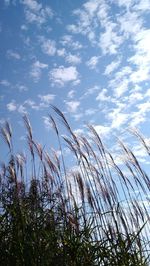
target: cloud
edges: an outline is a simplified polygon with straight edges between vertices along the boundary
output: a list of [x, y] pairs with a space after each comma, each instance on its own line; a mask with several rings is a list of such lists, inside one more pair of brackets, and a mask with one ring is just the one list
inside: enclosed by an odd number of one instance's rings
[[118, 129], [127, 122], [128, 118], [129, 118], [129, 114], [122, 113], [118, 113], [114, 116], [112, 116], [113, 120], [111, 126], [111, 128], [115, 128]]
[[74, 90], [70, 90], [67, 95], [68, 98], [72, 99], [74, 97], [75, 91]]
[[43, 116], [43, 119], [44, 125], [46, 129], [47, 131], [48, 129], [48, 131], [52, 129], [52, 125], [51, 125], [49, 117], [45, 116]]
[[143, 0], [145, 1], [141, 0], [139, 2], [139, 3], [135, 8], [136, 10], [145, 11], [146, 11], [146, 12], [150, 10], [150, 0]]
[[88, 1], [84, 4], [82, 6], [80, 9], [76, 9], [73, 11], [73, 15], [77, 16], [77, 23], [75, 24], [71, 24], [67, 26], [67, 28], [70, 32], [75, 33], [81, 33], [88, 36], [90, 34], [92, 34], [95, 22], [96, 15], [96, 11], [100, 8], [101, 4], [100, 1], [96, 0], [92, 0], [94, 1]]
[[115, 97], [119, 98], [120, 97], [129, 89], [130, 75], [132, 72], [132, 68], [128, 66], [126, 66], [122, 68], [121, 67], [120, 71], [119, 71], [114, 74], [114, 78], [109, 81], [109, 87], [113, 88], [114, 93]]
[[54, 40], [43, 38], [45, 37], [40, 37], [41, 46], [43, 53], [47, 54], [47, 55], [51, 56], [55, 55], [56, 51], [56, 42]]
[[89, 61], [86, 62], [86, 65], [91, 69], [96, 69], [96, 67], [99, 61], [99, 56], [95, 56], [91, 57]]
[[132, 6], [134, 5], [136, 1], [134, 0], [118, 0], [116, 1], [119, 6], [123, 6], [127, 8], [127, 10]]
[[80, 9], [73, 10], [73, 14], [77, 17], [76, 23], [75, 24], [71, 24], [67, 26], [68, 31], [69, 31], [74, 34], [82, 34], [88, 38], [92, 45], [96, 46], [101, 48], [103, 54], [115, 54], [122, 43], [124, 39], [123, 40], [123, 36], [120, 35], [118, 31], [118, 24], [111, 20], [111, 15], [109, 15], [109, 11], [110, 7], [107, 3], [106, 1], [92, 0], [91, 0], [84, 3]]
[[27, 112], [27, 111], [25, 107], [26, 106], [21, 105], [19, 106], [18, 107], [18, 112], [22, 114], [28, 113]]
[[42, 110], [45, 108], [48, 108], [53, 101], [54, 101], [55, 97], [55, 95], [53, 94], [48, 94], [44, 95], [38, 95], [39, 100], [40, 98], [40, 103], [39, 101], [37, 102], [33, 101], [32, 99], [28, 99], [24, 101], [23, 105], [29, 108], [30, 107], [32, 109], [37, 111]]
[[28, 23], [34, 23], [39, 26], [47, 22], [47, 20], [53, 17], [53, 12], [51, 8], [49, 6], [43, 7], [43, 5], [34, 0], [22, 0], [22, 3], [25, 7], [25, 16]]
[[93, 126], [96, 131], [100, 136], [107, 137], [111, 130], [111, 128], [107, 126], [101, 125], [93, 125]]
[[1, 80], [0, 83], [0, 85], [7, 87], [9, 87], [11, 85], [9, 81], [4, 79], [5, 80]]
[[72, 35], [65, 35], [61, 38], [60, 43], [64, 46], [65, 46], [69, 47], [74, 50], [78, 50], [82, 48], [83, 48], [83, 46], [79, 41], [75, 40], [74, 40]]
[[98, 91], [100, 91], [100, 87], [96, 85], [88, 89], [87, 90], [81, 98], [82, 99], [83, 99], [91, 95], [92, 95]]
[[111, 99], [111, 97], [106, 95], [107, 93], [107, 89], [102, 89], [102, 90], [98, 95], [96, 98], [97, 101], [110, 101]]
[[44, 95], [38, 95], [38, 97], [39, 97], [41, 101], [40, 106], [43, 107], [48, 107], [51, 102], [52, 104], [53, 100], [54, 102], [55, 96], [54, 94], [48, 94]]
[[113, 61], [108, 65], [106, 67], [104, 73], [104, 75], [109, 75], [115, 70], [118, 68], [121, 62], [120, 60], [116, 60], [118, 61]]
[[52, 83], [57, 83], [61, 85], [62, 86], [64, 86], [65, 83], [72, 82], [79, 82], [78, 76], [79, 76], [78, 72], [75, 66], [66, 67], [62, 66], [60, 66], [57, 68], [52, 69], [49, 73], [49, 78], [54, 82]]
[[6, 105], [8, 110], [8, 111], [13, 112], [11, 111], [16, 111], [17, 110], [17, 106], [14, 100], [11, 101], [11, 102]]
[[46, 103], [49, 103], [54, 100], [55, 96], [56, 95], [50, 94], [46, 94], [48, 95], [38, 95], [38, 96], [41, 100], [42, 101]]
[[41, 11], [39, 10], [42, 8], [42, 4], [40, 4], [35, 0], [23, 0], [22, 2], [26, 7], [35, 12]]
[[9, 58], [13, 58], [17, 60], [21, 59], [21, 58], [20, 54], [12, 50], [7, 50], [7, 57]]
[[4, 0], [4, 2], [5, 6], [9, 6], [10, 4], [10, 0]]
[[31, 108], [37, 110], [39, 110], [39, 107], [40, 106], [36, 105], [35, 101], [31, 100], [32, 99], [28, 99], [24, 101], [24, 105], [26, 105]]
[[81, 59], [79, 55], [77, 55], [69, 53], [66, 57], [65, 59], [66, 61], [67, 62], [71, 64], [77, 64], [81, 63]]
[[97, 109], [91, 108], [87, 108], [89, 109], [85, 110], [85, 115], [87, 116], [94, 115], [97, 111]]
[[31, 70], [30, 74], [32, 78], [33, 76], [34, 81], [37, 82], [39, 81], [41, 74], [41, 73], [43, 69], [47, 69], [48, 67], [48, 65], [44, 63], [42, 63], [37, 60], [37, 61], [32, 64]]
[[105, 32], [101, 34], [100, 33], [99, 45], [101, 48], [102, 52], [104, 55], [109, 54], [116, 54], [118, 49], [123, 42], [124, 41], [124, 37], [118, 34], [117, 27], [118, 25], [116, 23], [109, 21], [108, 20], [105, 24]]
[[74, 113], [77, 112], [78, 108], [80, 104], [80, 102], [78, 101], [67, 101], [65, 102], [67, 107], [68, 112]]
[[17, 84], [16, 87], [19, 91], [23, 92], [24, 91], [28, 91], [28, 89], [26, 85]]
[[66, 52], [65, 48], [61, 48], [63, 49], [57, 49], [57, 52], [58, 56], [63, 57], [65, 56]]
[[137, 70], [134, 71], [130, 76], [131, 81], [134, 83], [138, 83], [149, 79], [150, 69], [149, 70], [150, 60], [150, 51], [148, 43], [149, 43], [150, 37], [150, 31], [149, 29], [147, 30], [141, 30], [139, 33], [138, 32], [134, 38], [134, 43], [133, 47], [135, 51], [135, 54], [129, 58], [129, 62], [137, 66]]

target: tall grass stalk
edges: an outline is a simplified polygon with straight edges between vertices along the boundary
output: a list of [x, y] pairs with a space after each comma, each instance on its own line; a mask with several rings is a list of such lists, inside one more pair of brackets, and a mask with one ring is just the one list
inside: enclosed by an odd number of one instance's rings
[[[14, 154], [11, 126], [6, 122], [0, 132], [9, 149], [8, 163], [1, 163], [0, 180], [0, 251], [1, 265], [40, 265], [89, 266], [146, 266], [150, 265], [150, 227], [148, 199], [149, 199], [150, 181], [149, 177], [143, 169], [132, 150], [119, 140], [122, 153], [122, 161], [118, 164], [113, 155], [105, 146], [101, 138], [92, 126], [88, 125], [89, 134], [88, 139], [84, 136], [77, 136], [72, 130], [63, 113], [58, 108], [52, 107], [67, 130], [68, 136], [61, 136], [58, 125], [53, 117], [49, 117], [55, 131], [61, 156], [54, 150], [49, 153], [39, 143], [34, 140], [30, 120], [25, 115], [24, 120], [27, 131], [27, 140], [30, 159], [23, 154]], [[150, 156], [150, 147], [142, 135], [136, 131], [131, 132], [142, 144], [144, 148]], [[74, 167], [70, 166], [64, 154], [64, 143], [69, 149], [70, 155], [74, 160]]]

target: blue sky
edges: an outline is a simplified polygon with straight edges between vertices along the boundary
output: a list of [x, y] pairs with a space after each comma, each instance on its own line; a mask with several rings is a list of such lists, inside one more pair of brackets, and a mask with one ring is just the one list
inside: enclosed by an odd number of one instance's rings
[[[150, 95], [150, 0], [93, 0], [89, 1], [55, 0], [44, 0], [40, 1], [30, 0], [1, 0], [0, 7], [0, 94], [0, 123], [3, 124], [6, 119], [12, 123], [18, 151], [23, 147], [25, 134], [21, 116], [27, 112], [31, 120], [36, 138], [44, 145], [54, 143], [53, 137], [48, 121], [48, 115], [51, 111], [50, 104], [55, 105], [64, 112], [76, 133], [84, 133], [85, 129], [84, 122], [91, 123], [104, 138], [110, 140], [113, 135], [121, 135], [127, 127], [140, 128], [149, 138]], [[144, 159], [139, 146], [135, 146], [135, 152]]]

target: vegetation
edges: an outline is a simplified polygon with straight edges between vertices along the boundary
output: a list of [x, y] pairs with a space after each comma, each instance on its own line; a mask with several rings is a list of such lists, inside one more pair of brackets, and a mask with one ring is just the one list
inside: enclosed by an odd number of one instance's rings
[[[9, 149], [9, 159], [7, 163], [1, 163], [0, 182], [0, 253], [1, 266], [15, 265], [72, 266], [99, 266], [150, 266], [149, 237], [149, 208], [144, 199], [149, 196], [150, 180], [132, 151], [123, 142], [119, 142], [122, 150], [121, 163], [117, 163], [114, 157], [105, 147], [100, 137], [91, 125], [89, 127], [89, 138], [75, 135], [63, 114], [57, 108], [53, 107], [56, 113], [62, 121], [68, 132], [68, 136], [61, 136], [57, 125], [52, 116], [48, 117], [55, 131], [61, 155], [54, 150], [49, 153], [38, 143], [34, 140], [30, 123], [25, 115], [24, 120], [27, 130], [27, 137], [30, 159], [23, 154], [14, 154], [11, 128], [7, 121], [1, 130], [1, 134]], [[70, 155], [74, 160], [74, 167], [70, 167], [65, 158], [62, 142], [70, 149]], [[133, 133], [139, 140], [150, 156], [150, 148], [145, 140], [137, 131]]]

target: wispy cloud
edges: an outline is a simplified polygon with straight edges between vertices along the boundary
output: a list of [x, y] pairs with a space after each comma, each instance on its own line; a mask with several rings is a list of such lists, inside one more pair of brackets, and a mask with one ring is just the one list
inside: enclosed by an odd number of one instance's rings
[[20, 54], [12, 50], [7, 50], [7, 57], [9, 58], [13, 58], [17, 60], [21, 59], [21, 58]]
[[68, 112], [74, 113], [77, 112], [78, 108], [80, 104], [80, 102], [78, 101], [65, 101], [65, 103], [67, 107]]
[[64, 84], [69, 82], [73, 82], [73, 84], [77, 84], [79, 81], [79, 74], [75, 66], [66, 67], [62, 66], [58, 66], [60, 67], [54, 68], [49, 72], [49, 76], [50, 80], [54, 83], [58, 83], [59, 85], [64, 86]]
[[49, 107], [50, 104], [54, 101], [55, 97], [55, 95], [53, 94], [48, 94], [44, 95], [38, 95], [38, 96], [40, 99], [41, 100], [40, 107]]
[[94, 56], [90, 58], [91, 59], [87, 61], [86, 64], [90, 69], [96, 69], [97, 66], [99, 61], [99, 56]]
[[37, 82], [38, 82], [41, 76], [41, 73], [43, 69], [47, 69], [48, 67], [48, 65], [44, 63], [41, 63], [41, 62], [37, 60], [38, 61], [35, 61], [32, 65], [30, 74], [32, 78], [33, 76], [34, 81]]
[[116, 60], [118, 61], [113, 61], [109, 64], [106, 66], [104, 73], [104, 75], [109, 75], [118, 68], [121, 62], [121, 60]]
[[42, 36], [39, 38], [41, 45], [41, 46], [43, 53], [44, 53], [50, 56], [54, 56], [56, 52], [56, 43], [55, 41], [50, 39], [46, 39], [46, 38]]
[[107, 93], [108, 93], [107, 89], [102, 89], [98, 95], [97, 94], [96, 100], [101, 102], [102, 100], [102, 102], [105, 101], [111, 101], [112, 99], [112, 97], [108, 96]]
[[48, 6], [43, 7], [43, 5], [34, 0], [22, 0], [22, 5], [23, 3], [25, 7], [25, 11], [26, 21], [29, 23], [34, 23], [39, 26], [46, 22], [49, 19], [53, 17], [53, 13], [52, 9]]
[[111, 128], [109, 126], [99, 125], [95, 125], [93, 126], [96, 131], [100, 136], [104, 137], [108, 137], [109, 132], [110, 134]]
[[74, 40], [72, 35], [65, 35], [61, 38], [60, 42], [62, 45], [70, 48], [74, 50], [78, 50], [82, 48], [83, 48], [83, 46], [78, 40]]
[[17, 104], [15, 100], [13, 100], [6, 105], [8, 111], [11, 112], [17, 112], [22, 114], [27, 113], [27, 111], [24, 105], [22, 104]]
[[98, 86], [96, 85], [92, 87], [87, 89], [86, 91], [80, 99], [83, 99], [96, 93], [96, 92], [101, 90], [102, 89]]
[[75, 94], [75, 90], [70, 90], [67, 95], [68, 98], [71, 99], [73, 98]]
[[71, 64], [77, 64], [81, 63], [81, 57], [78, 55], [69, 53], [66, 57], [65, 59], [66, 61], [67, 62]]
[[5, 80], [1, 80], [0, 83], [0, 85], [7, 87], [9, 87], [11, 85], [9, 81], [4, 79]]
[[7, 107], [8, 111], [13, 112], [11, 111], [16, 111], [17, 110], [17, 106], [14, 100], [13, 100], [7, 104]]

